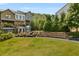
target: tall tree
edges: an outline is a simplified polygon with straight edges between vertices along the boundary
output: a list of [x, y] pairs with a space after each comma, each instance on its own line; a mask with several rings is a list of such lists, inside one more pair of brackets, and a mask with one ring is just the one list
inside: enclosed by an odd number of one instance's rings
[[73, 3], [75, 4], [71, 4], [69, 9], [68, 12], [68, 26], [71, 28], [75, 27], [76, 29], [76, 31], [78, 31], [79, 23], [79, 3]]
[[54, 18], [54, 22], [53, 20], [52, 27], [54, 29], [51, 29], [55, 32], [59, 31], [59, 19], [58, 15], [55, 15]]
[[43, 30], [43, 26], [46, 19], [45, 15], [41, 14], [34, 14], [32, 18], [31, 24], [32, 30]]
[[46, 20], [44, 24], [44, 31], [52, 31], [52, 26], [51, 15], [46, 15]]
[[69, 30], [68, 26], [66, 22], [67, 18], [66, 13], [63, 12], [60, 16], [59, 21], [59, 27], [60, 31], [64, 31], [69, 32]]

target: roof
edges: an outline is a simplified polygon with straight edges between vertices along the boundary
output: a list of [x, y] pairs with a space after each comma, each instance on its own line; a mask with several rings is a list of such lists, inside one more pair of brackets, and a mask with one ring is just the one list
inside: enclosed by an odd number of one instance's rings
[[7, 10], [11, 11], [13, 14], [16, 14], [9, 9], [0, 9], [0, 11], [1, 13]]
[[25, 12], [18, 10], [14, 11], [16, 10], [6, 9], [0, 9], [0, 13], [1, 12], [8, 10], [15, 14], [17, 13], [20, 14], [26, 14], [31, 13], [31, 11]]
[[0, 9], [0, 13], [1, 12], [7, 9]]
[[70, 3], [68, 3], [66, 4], [56, 12], [56, 14], [60, 12], [65, 8], [68, 6], [69, 6]]

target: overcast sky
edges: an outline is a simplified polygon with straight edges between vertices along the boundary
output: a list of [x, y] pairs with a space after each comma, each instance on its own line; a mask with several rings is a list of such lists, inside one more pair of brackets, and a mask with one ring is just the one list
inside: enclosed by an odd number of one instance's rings
[[30, 11], [34, 13], [43, 13], [50, 14], [54, 14], [61, 8], [66, 4], [64, 3], [0, 3], [0, 9], [9, 9], [18, 10], [27, 11], [25, 12]]

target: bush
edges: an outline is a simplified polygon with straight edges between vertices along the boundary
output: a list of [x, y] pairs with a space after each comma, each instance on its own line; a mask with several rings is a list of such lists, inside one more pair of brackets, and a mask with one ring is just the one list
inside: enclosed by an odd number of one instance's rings
[[79, 37], [79, 32], [70, 32], [69, 35], [70, 37], [74, 37], [75, 39], [75, 37]]
[[6, 40], [8, 36], [7, 34], [1, 34], [0, 37], [1, 40]]
[[8, 38], [10, 38], [14, 37], [14, 34], [11, 32], [9, 32], [8, 34], [7, 32]]
[[5, 33], [0, 35], [0, 40], [6, 40], [11, 38], [14, 37], [14, 34], [10, 32], [9, 33]]
[[2, 30], [0, 30], [0, 34], [4, 33], [4, 31]]

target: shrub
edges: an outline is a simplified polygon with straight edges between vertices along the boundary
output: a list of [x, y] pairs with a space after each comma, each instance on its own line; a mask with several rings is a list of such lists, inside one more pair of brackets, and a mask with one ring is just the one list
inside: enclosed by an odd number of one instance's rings
[[11, 38], [14, 37], [14, 34], [10, 32], [9, 33], [5, 33], [0, 35], [0, 40], [6, 40]]
[[4, 33], [4, 31], [2, 30], [0, 30], [0, 34]]
[[6, 40], [7, 38], [7, 34], [1, 34], [0, 36], [1, 40]]
[[10, 38], [11, 38], [15, 36], [12, 32], [8, 32], [10, 33], [7, 33], [9, 39]]
[[79, 32], [70, 32], [69, 35], [71, 37], [79, 37]]

